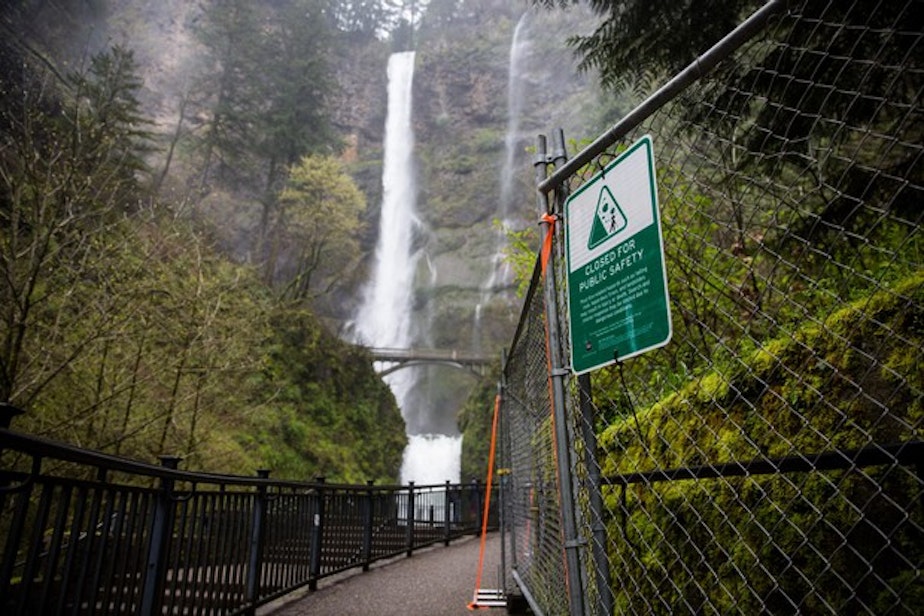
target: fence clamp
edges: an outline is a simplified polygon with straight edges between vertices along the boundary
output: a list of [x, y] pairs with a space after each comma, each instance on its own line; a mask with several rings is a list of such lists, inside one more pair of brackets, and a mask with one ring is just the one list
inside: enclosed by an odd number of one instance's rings
[[562, 377], [570, 375], [570, 370], [566, 368], [555, 368], [550, 371], [549, 374], [550, 377]]
[[564, 544], [565, 549], [577, 549], [583, 547], [587, 545], [587, 541], [582, 538], [577, 538], [571, 540], [565, 541]]

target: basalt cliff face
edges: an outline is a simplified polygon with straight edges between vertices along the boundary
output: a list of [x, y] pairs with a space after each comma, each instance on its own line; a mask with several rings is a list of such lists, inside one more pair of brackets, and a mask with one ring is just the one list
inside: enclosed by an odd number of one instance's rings
[[[526, 10], [526, 3], [480, 0], [459, 3], [452, 16], [422, 16], [412, 42], [417, 51], [413, 96], [418, 209], [421, 225], [415, 242], [422, 252], [415, 283], [415, 317], [422, 345], [496, 353], [509, 340], [520, 308], [510, 277], [499, 262], [504, 239], [494, 222], [504, 218], [510, 229], [534, 228], [537, 214], [533, 184], [533, 149], [536, 136], [563, 127], [567, 140], [589, 140], [618, 113], [619, 104], [600, 97], [594, 75], [579, 73], [567, 38], [593, 28], [594, 16], [578, 7], [559, 12]], [[193, 137], [205, 119], [188, 110], [180, 117], [184, 99], [203, 105], [193, 97], [196, 75], [202, 73], [203, 49], [196, 33], [202, 22], [195, 4], [174, 0], [154, 4], [134, 0], [35, 4], [31, 39], [42, 52], [62, 60], [63, 71], [80, 68], [77, 60], [117, 42], [133, 49], [143, 81], [141, 100], [158, 138], [159, 157], [178, 124]], [[338, 329], [353, 317], [373, 259], [382, 193], [381, 178], [386, 102], [386, 65], [395, 43], [368, 35], [340, 33], [327, 59], [332, 75], [329, 110], [343, 160], [367, 199], [366, 224], [362, 230], [363, 265], [344, 274], [350, 283], [316, 306], [332, 329]], [[240, 218], [247, 195], [222, 194], [229, 212], [212, 216], [217, 221]], [[170, 169], [183, 173], [182, 151]], [[231, 249], [235, 259], [245, 253]], [[519, 44], [514, 62], [513, 43]]]
[[[415, 282], [415, 318], [421, 345], [496, 353], [509, 341], [520, 309], [512, 278], [499, 261], [505, 242], [497, 224], [502, 220], [514, 231], [533, 227], [538, 217], [533, 180], [535, 137], [563, 127], [567, 139], [578, 141], [594, 137], [614, 105], [602, 104], [592, 75], [580, 74], [565, 39], [593, 22], [589, 15], [574, 10], [562, 13], [527, 13], [513, 7], [495, 10], [493, 15], [471, 14], [429, 29], [425, 18], [416, 42], [417, 58], [413, 89], [416, 175], [420, 229], [416, 242], [422, 253]], [[383, 75], [386, 58], [367, 55], [367, 62], [343, 73], [346, 86], [342, 93], [365, 91], [364, 96], [348, 96], [338, 108], [352, 109], [349, 143], [355, 144], [353, 168], [369, 199], [370, 228], [374, 229], [381, 195], [377, 177], [382, 147], [375, 137], [381, 131], [382, 108], [374, 103], [384, 101], [384, 84], [372, 76]], [[366, 245], [371, 257], [373, 243]], [[353, 300], [344, 297], [344, 307]]]

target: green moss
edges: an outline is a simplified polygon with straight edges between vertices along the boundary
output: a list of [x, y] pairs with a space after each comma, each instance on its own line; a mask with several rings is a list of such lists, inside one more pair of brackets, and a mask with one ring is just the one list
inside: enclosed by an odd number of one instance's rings
[[728, 392], [728, 383], [721, 374], [713, 372], [704, 376], [699, 382], [695, 393], [696, 399], [701, 402], [707, 402], [724, 398]]

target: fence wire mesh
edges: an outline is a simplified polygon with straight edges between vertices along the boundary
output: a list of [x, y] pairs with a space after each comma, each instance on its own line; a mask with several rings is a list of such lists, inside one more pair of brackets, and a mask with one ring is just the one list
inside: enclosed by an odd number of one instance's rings
[[[590, 403], [582, 408], [578, 377], [566, 376], [569, 459], [555, 461], [542, 300], [536, 277], [506, 364], [503, 411], [510, 497], [506, 500], [517, 581], [542, 614], [574, 613], [565, 585], [582, 584], [585, 613], [909, 613], [924, 605], [924, 459], [920, 440], [924, 405], [924, 240], [920, 232], [922, 213], [922, 1], [887, 3], [791, 2], [757, 35], [552, 191], [554, 204], [583, 185], [643, 134], [653, 139], [674, 336], [668, 346], [591, 373]], [[580, 525], [581, 572], [567, 572], [559, 506], [574, 506]], [[560, 290], [566, 287], [563, 232], [558, 226], [552, 267]], [[578, 482], [573, 499], [557, 490], [555, 464], [566, 464]], [[561, 336], [551, 342], [568, 354], [567, 303], [560, 292]], [[602, 474], [602, 512], [593, 508], [593, 472]], [[595, 456], [585, 456], [584, 427], [596, 436]], [[593, 559], [596, 546], [606, 557]]]
[[[509, 512], [505, 519], [505, 534], [510, 533], [512, 568], [522, 576], [522, 584], [532, 589], [536, 599], [553, 613], [568, 613], [568, 599], [558, 583], [565, 579], [562, 545], [562, 525], [553, 427], [546, 355], [546, 331], [540, 279], [535, 276], [521, 319], [517, 338], [507, 362], [506, 383], [503, 394], [502, 428], [505, 444], [502, 464], [511, 471], [505, 478], [505, 503]], [[508, 580], [507, 585], [512, 588], [513, 580]]]

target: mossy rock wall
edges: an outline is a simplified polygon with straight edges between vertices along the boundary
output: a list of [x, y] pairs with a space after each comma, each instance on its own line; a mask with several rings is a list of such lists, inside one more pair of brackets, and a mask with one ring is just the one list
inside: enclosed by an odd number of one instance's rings
[[[634, 484], [606, 489], [612, 570], [618, 611], [636, 609], [644, 597], [659, 596], [666, 606], [711, 604], [724, 613], [858, 612], [861, 608], [883, 613], [898, 602], [903, 605], [924, 604], [917, 567], [924, 555], [922, 526], [907, 519], [907, 511], [920, 511], [919, 479], [912, 468], [883, 466], [836, 471]], [[920, 350], [924, 345], [924, 274], [919, 273], [837, 311], [823, 320], [809, 322], [791, 336], [769, 341], [738, 365], [706, 374], [638, 414], [638, 428], [632, 418], [616, 421], [601, 434], [604, 476], [827, 452], [919, 440], [924, 401], [924, 372], [920, 367]]]

